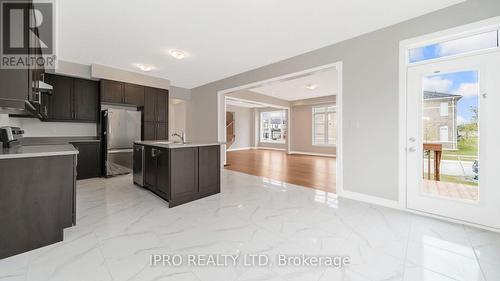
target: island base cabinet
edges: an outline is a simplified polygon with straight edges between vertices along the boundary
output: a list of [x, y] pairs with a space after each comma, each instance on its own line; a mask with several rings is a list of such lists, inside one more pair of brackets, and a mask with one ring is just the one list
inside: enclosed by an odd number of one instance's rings
[[145, 187], [159, 196], [169, 202], [169, 207], [173, 207], [205, 197], [215, 194], [220, 193], [220, 175], [221, 171], [220, 158], [220, 145], [209, 146], [168, 148], [145, 145], [144, 148], [145, 153], [144, 170]]
[[0, 233], [0, 259], [52, 244], [63, 240], [63, 229], [75, 223], [74, 209], [75, 189], [75, 156], [50, 156], [44, 157], [9, 159], [0, 160], [0, 225], [2, 229]]
[[199, 161], [198, 159], [199, 187], [199, 194], [203, 197], [215, 194], [220, 193], [220, 173], [221, 169], [220, 158], [220, 146], [204, 146], [198, 148], [198, 153]]
[[178, 148], [170, 150], [170, 163], [171, 171], [169, 201], [169, 207], [177, 206], [178, 205], [198, 199], [198, 147], [191, 147], [189, 148]]

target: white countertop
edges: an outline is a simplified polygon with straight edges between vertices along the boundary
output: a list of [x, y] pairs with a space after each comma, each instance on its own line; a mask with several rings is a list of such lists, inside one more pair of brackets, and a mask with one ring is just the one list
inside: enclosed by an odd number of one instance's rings
[[78, 151], [73, 145], [68, 144], [64, 145], [46, 145], [24, 146], [19, 146], [8, 148], [0, 148], [0, 160], [4, 159], [23, 158], [40, 157], [51, 156], [70, 155], [74, 155], [78, 154]]
[[176, 143], [171, 141], [165, 140], [157, 140], [153, 141], [137, 141], [133, 142], [136, 144], [164, 148], [176, 148], [195, 147], [208, 146], [221, 145], [226, 144], [223, 142], [215, 142], [217, 141], [211, 142], [188, 142], [184, 144], [180, 143]]

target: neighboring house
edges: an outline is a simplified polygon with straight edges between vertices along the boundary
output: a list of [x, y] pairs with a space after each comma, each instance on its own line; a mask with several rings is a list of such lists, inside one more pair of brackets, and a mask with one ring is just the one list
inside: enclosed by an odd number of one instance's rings
[[457, 139], [458, 137], [457, 126], [458, 128], [457, 119], [457, 103], [462, 97], [461, 95], [457, 95], [445, 93], [424, 91], [424, 142], [437, 143], [443, 143], [443, 149], [454, 150], [458, 149]]

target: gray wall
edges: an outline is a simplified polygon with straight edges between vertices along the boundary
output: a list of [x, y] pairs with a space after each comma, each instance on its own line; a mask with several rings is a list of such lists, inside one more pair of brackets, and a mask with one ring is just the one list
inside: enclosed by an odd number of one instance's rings
[[343, 150], [344, 189], [391, 200], [398, 200], [398, 177], [394, 175], [398, 169], [398, 100], [399, 41], [406, 39], [446, 29], [500, 15], [500, 0], [470, 0], [451, 7], [345, 41], [247, 72], [192, 89], [192, 109], [188, 126], [194, 138], [217, 140], [217, 91], [223, 90], [339, 61], [343, 61], [343, 109], [344, 113], [343, 128], [344, 152]]
[[252, 148], [254, 145], [253, 139], [254, 125], [254, 113], [252, 108], [241, 107], [232, 105], [226, 105], [226, 111], [230, 112], [234, 112], [234, 117], [235, 141], [229, 149], [229, 151], [237, 149]]
[[174, 98], [186, 100], [190, 100], [191, 98], [191, 90], [184, 88], [174, 86], [170, 86], [169, 96], [170, 98]]

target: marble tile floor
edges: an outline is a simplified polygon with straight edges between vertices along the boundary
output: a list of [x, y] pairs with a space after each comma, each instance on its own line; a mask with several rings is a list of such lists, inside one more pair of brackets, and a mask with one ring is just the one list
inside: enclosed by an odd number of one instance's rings
[[[226, 170], [223, 173], [223, 193], [170, 209], [166, 203], [151, 193], [132, 184], [131, 175], [107, 179], [94, 179], [77, 182], [77, 226], [67, 229], [63, 242], [5, 259], [0, 260], [0, 281], [35, 280], [87, 281], [94, 280], [169, 280], [182, 281], [275, 280], [333, 281], [337, 280], [366, 281], [371, 280], [404, 281], [493, 281], [500, 280], [500, 234], [449, 223], [412, 214], [336, 197], [329, 193]], [[352, 263], [340, 269], [328, 267], [295, 267], [231, 265], [227, 267], [163, 266], [150, 266], [151, 254], [264, 254], [272, 258], [279, 254], [296, 255], [302, 254], [328, 256], [334, 255], [349, 256]]]

